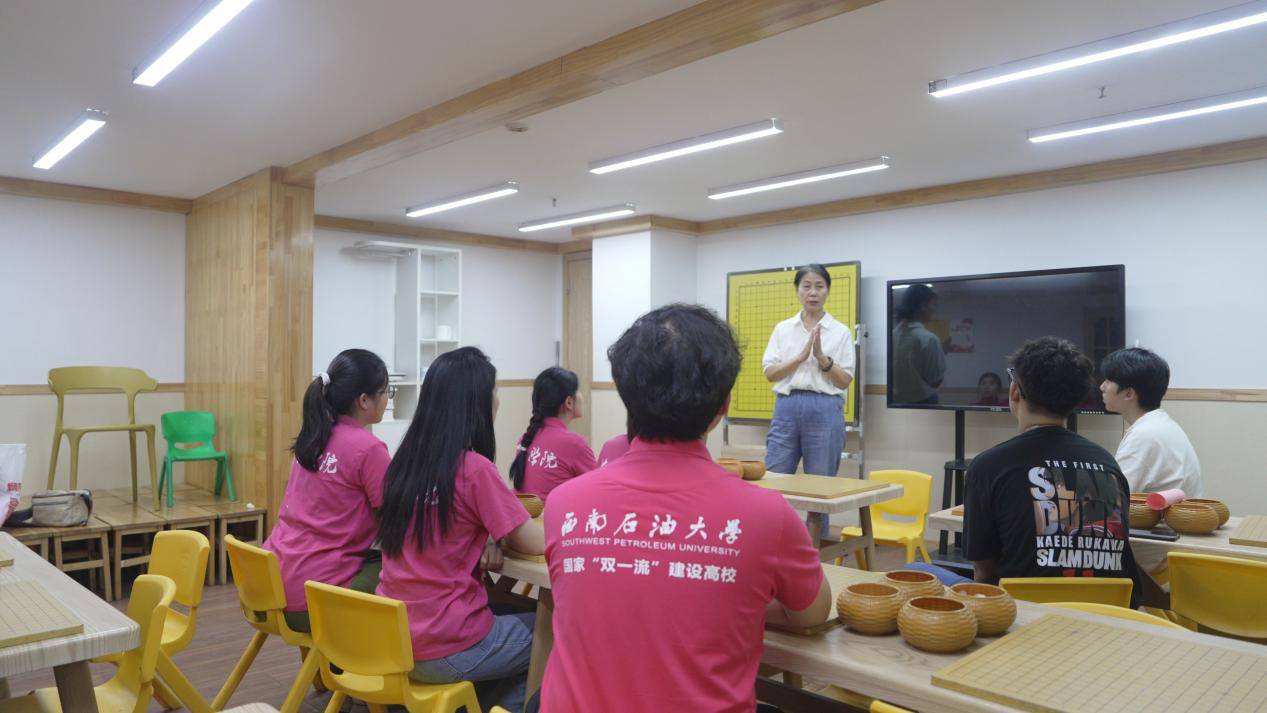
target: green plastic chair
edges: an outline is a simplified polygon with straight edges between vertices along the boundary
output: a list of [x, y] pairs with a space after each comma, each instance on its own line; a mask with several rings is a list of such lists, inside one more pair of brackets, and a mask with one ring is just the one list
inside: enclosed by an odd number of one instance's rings
[[[168, 445], [159, 483], [160, 493], [166, 484], [166, 501], [168, 508], [174, 504], [174, 466], [176, 462], [211, 460], [217, 461], [217, 472], [214, 493], [220, 496], [223, 486], [227, 485], [229, 500], [236, 501], [227, 453], [215, 449], [212, 442], [216, 432], [214, 414], [203, 411], [178, 411], [165, 413], [161, 417], [162, 434]], [[195, 444], [188, 448], [178, 448], [176, 444]]]

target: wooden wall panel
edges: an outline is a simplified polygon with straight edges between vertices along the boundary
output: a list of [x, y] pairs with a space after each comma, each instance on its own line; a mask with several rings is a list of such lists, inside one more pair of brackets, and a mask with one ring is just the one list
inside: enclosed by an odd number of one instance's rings
[[[298, 430], [303, 389], [310, 379], [311, 354], [313, 189], [282, 185], [276, 179], [277, 169], [267, 169], [194, 201], [186, 232], [186, 408], [215, 412], [220, 425], [221, 445], [230, 455], [239, 498], [267, 508], [274, 519], [291, 465], [287, 449]], [[210, 469], [191, 470], [188, 478], [193, 484], [209, 488], [214, 472]]]

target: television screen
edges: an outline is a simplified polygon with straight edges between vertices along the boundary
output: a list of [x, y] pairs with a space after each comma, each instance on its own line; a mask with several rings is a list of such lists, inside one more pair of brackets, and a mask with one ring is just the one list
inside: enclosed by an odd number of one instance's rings
[[1097, 370], [1094, 384], [1078, 409], [1081, 413], [1106, 413], [1098, 388], [1101, 362], [1109, 353], [1125, 346], [1124, 265], [1025, 272], [888, 281], [888, 403], [889, 407], [964, 410], [1007, 410], [1008, 402], [1007, 356], [1027, 340], [1048, 335], [1069, 340], [1093, 361]]

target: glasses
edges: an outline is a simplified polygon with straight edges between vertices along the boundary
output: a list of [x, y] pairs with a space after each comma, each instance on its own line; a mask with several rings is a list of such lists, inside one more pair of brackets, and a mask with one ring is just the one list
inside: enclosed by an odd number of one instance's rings
[[1018, 388], [1018, 391], [1022, 397], [1024, 397], [1024, 393], [1022, 384], [1015, 372], [1014, 368], [1008, 367], [1006, 371], [1012, 382], [1016, 384]]
[[389, 399], [393, 398], [397, 395], [398, 391], [398, 387], [390, 385], [383, 390], [378, 393], [386, 393]]

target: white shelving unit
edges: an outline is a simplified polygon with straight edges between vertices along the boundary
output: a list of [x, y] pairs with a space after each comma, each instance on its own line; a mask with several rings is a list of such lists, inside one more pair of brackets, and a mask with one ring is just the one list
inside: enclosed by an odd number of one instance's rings
[[393, 360], [389, 365], [389, 372], [404, 375], [403, 379], [391, 383], [398, 388], [390, 413], [373, 430], [394, 451], [416, 410], [421, 384], [429, 367], [439, 355], [461, 346], [461, 250], [385, 241], [361, 241], [349, 249], [363, 257], [393, 260], [396, 268], [395, 321]]

